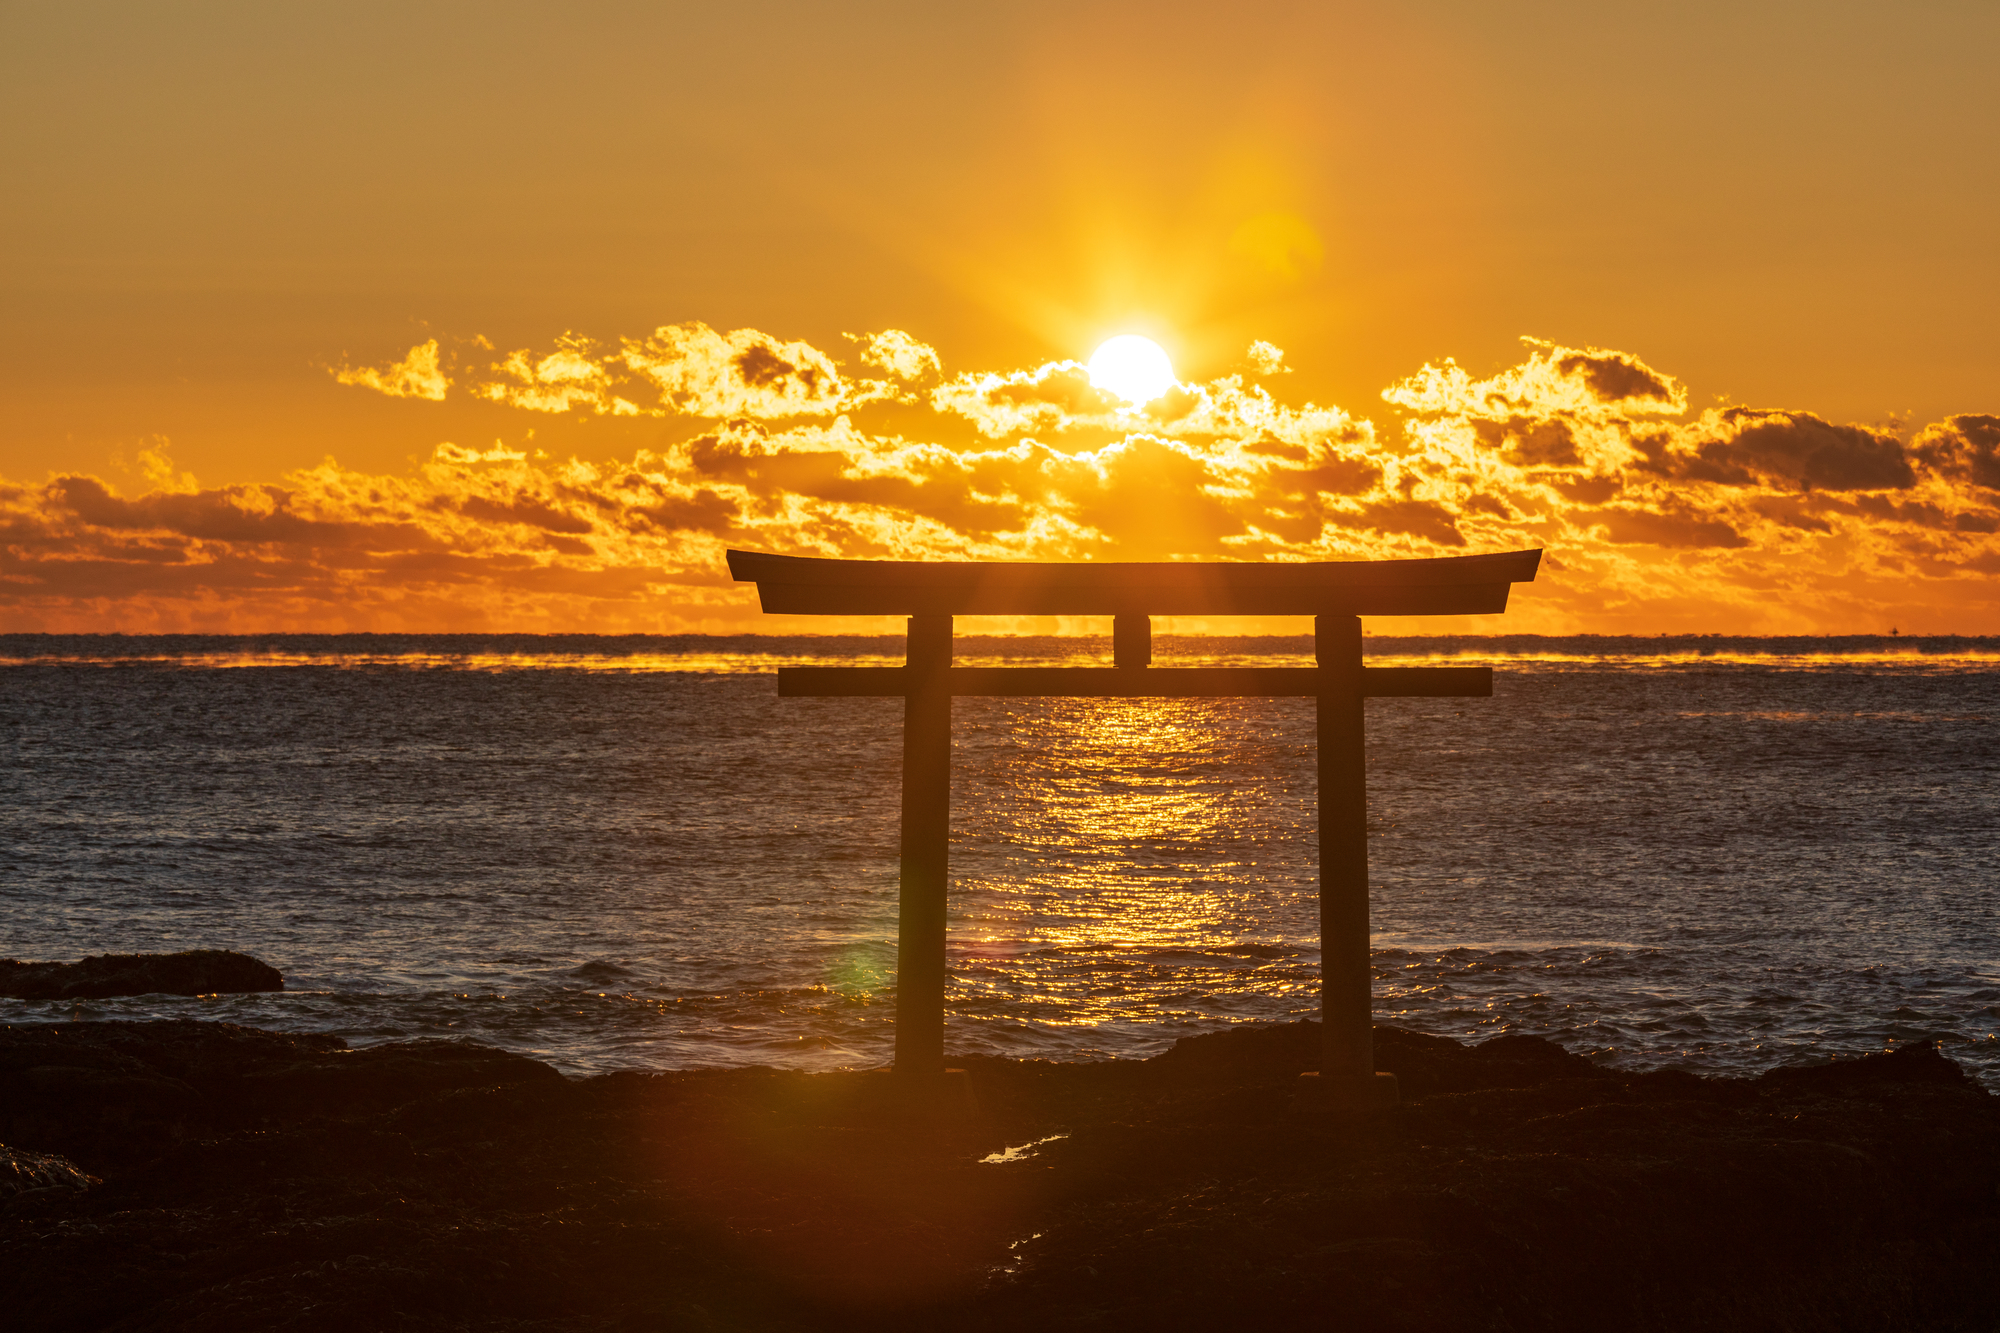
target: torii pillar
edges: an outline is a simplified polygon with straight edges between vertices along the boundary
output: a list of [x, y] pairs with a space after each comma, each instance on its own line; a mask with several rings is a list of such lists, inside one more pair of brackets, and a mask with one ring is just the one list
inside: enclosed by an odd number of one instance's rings
[[[1315, 617], [1315, 659], [1328, 681], [1315, 699], [1321, 961], [1322, 1091], [1340, 1088], [1364, 1101], [1396, 1102], [1394, 1075], [1376, 1076], [1373, 1062], [1364, 698], [1361, 620], [1352, 616]], [[1490, 673], [1483, 692], [1490, 695]]]
[[[1363, 1108], [1394, 1104], [1396, 1079], [1373, 1068], [1363, 699], [1384, 696], [1491, 696], [1488, 668], [1368, 668], [1362, 658], [1360, 615], [1487, 614], [1504, 611], [1512, 583], [1533, 581], [1541, 551], [1392, 561], [1267, 564], [1067, 564], [853, 561], [728, 552], [733, 577], [757, 581], [762, 609], [773, 614], [908, 614], [907, 664], [901, 668], [781, 668], [781, 697], [902, 697], [905, 703], [895, 1071], [918, 1079], [943, 1075], [951, 700], [955, 696], [1182, 697], [1313, 697], [1317, 707], [1322, 1063], [1308, 1086], [1320, 1106]], [[1315, 668], [1151, 668], [1150, 619], [1151, 614], [1315, 616]], [[1114, 665], [1110, 668], [959, 668], [951, 666], [953, 615], [1113, 615]]]

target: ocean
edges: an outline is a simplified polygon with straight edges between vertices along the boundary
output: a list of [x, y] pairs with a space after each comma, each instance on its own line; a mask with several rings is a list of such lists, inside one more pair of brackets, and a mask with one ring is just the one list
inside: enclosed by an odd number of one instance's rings
[[[899, 664], [901, 639], [856, 637], [0, 636], [0, 956], [57, 960], [104, 953], [238, 948], [286, 974], [283, 994], [48, 1003], [0, 1000], [0, 1023], [178, 1015], [340, 1035], [357, 1044], [431, 1035], [479, 1039], [579, 1072], [716, 1065], [859, 1068], [887, 1063], [893, 1030], [900, 702], [777, 698], [773, 667], [793, 663]], [[1738, 1073], [1861, 1053], [1923, 1035], [2000, 1090], [2000, 640], [1392, 638], [1373, 636], [1372, 663], [1493, 665], [1492, 699], [1374, 699], [1368, 709], [1376, 1021], [1463, 1039], [1526, 1031], [1619, 1066]], [[947, 1051], [1059, 1059], [1144, 1058], [1187, 1034], [1317, 1013], [1312, 713], [1309, 701], [960, 700], [955, 703]], [[1309, 663], [1308, 639], [1161, 639], [1155, 665]], [[960, 663], [1073, 664], [1110, 659], [1107, 639], [961, 638]]]

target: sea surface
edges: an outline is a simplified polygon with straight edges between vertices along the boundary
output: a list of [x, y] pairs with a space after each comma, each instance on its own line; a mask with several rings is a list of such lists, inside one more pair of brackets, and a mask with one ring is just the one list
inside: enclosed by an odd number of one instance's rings
[[[409, 636], [0, 636], [0, 955], [29, 959], [226, 946], [264, 958], [287, 976], [284, 994], [0, 1004], [0, 1023], [173, 1015], [336, 1033], [358, 1043], [434, 1035], [474, 1037], [580, 1071], [755, 1064], [831, 1069], [885, 1064], [893, 1034], [900, 702], [776, 697], [777, 664], [899, 664], [900, 639]], [[1369, 639], [1375, 664], [1492, 664], [1494, 698], [1372, 700], [1368, 711], [1376, 1020], [1463, 1039], [1530, 1031], [1615, 1065], [1742, 1072], [1875, 1050], [1923, 1035], [2000, 1088], [2000, 640], [1539, 638]], [[1068, 1059], [1144, 1057], [1191, 1033], [1316, 1014], [1314, 787], [1310, 701], [959, 700], [955, 703], [948, 1049]], [[1161, 639], [1155, 664], [1307, 664], [1307, 639]], [[961, 664], [1108, 662], [1106, 639], [960, 639]]]

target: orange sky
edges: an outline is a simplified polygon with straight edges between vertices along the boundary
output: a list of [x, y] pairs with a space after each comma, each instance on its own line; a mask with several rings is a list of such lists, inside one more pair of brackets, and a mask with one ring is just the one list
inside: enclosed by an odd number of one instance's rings
[[[1383, 624], [1384, 629], [2000, 632], [2000, 329], [1998, 12], [1990, 5], [1022, 5], [146, 6], [0, 6], [0, 386], [0, 630], [617, 630], [863, 628], [766, 620], [719, 569], [724, 545], [834, 554], [1020, 558], [1332, 558], [1549, 546], [1552, 558], [1505, 619]], [[1188, 387], [1140, 418], [1093, 394], [1067, 365], [1124, 330], [1160, 339]]]

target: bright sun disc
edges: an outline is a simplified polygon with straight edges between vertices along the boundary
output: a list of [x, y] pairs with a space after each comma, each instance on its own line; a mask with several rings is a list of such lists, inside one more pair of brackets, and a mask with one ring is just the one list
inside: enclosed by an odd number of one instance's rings
[[1157, 343], [1143, 336], [1126, 334], [1109, 338], [1095, 352], [1088, 363], [1091, 385], [1114, 394], [1134, 405], [1146, 403], [1160, 396], [1176, 385], [1177, 381], [1168, 355]]

